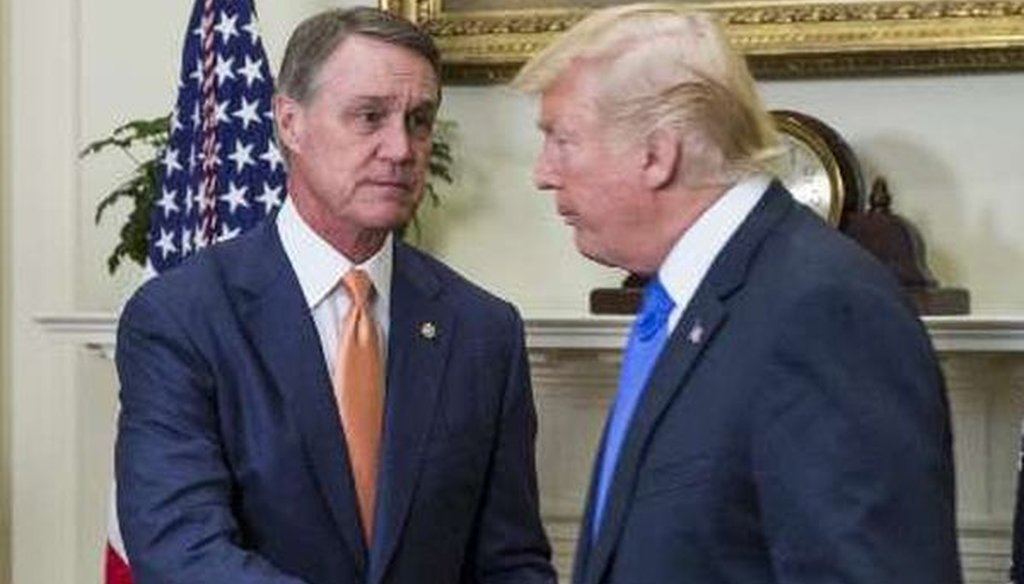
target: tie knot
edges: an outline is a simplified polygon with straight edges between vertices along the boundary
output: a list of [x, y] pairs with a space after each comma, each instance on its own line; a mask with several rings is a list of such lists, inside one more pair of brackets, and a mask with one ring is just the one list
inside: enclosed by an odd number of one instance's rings
[[654, 276], [645, 287], [640, 312], [637, 317], [636, 324], [640, 338], [644, 341], [650, 340], [660, 328], [664, 326], [675, 304], [665, 288], [661, 283], [659, 278]]
[[365, 307], [369, 301], [373, 291], [373, 283], [365, 271], [358, 269], [352, 269], [343, 276], [343, 283], [347, 289], [353, 304], [360, 307]]

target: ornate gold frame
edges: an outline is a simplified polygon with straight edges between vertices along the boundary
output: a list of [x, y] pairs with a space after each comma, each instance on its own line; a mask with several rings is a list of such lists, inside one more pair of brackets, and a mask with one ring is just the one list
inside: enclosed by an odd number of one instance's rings
[[[710, 1], [687, 3], [720, 14], [734, 42], [745, 52], [756, 75], [766, 78], [1024, 69], [1024, 0], [938, 1], [887, 0], [823, 3], [772, 0]], [[573, 8], [571, 0], [552, 0], [553, 9], [445, 12], [443, 0], [379, 0], [380, 6], [420, 24], [434, 36], [443, 52], [446, 81], [457, 83], [484, 83], [506, 81], [530, 55], [586, 14], [586, 9]]]

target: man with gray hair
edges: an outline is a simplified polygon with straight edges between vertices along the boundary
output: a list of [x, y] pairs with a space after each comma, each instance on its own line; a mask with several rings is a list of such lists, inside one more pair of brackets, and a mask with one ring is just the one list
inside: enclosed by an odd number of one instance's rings
[[780, 146], [745, 64], [712, 16], [676, 6], [641, 4], [599, 10], [567, 32], [522, 69], [513, 86], [541, 96], [539, 126], [545, 139], [534, 171], [538, 188], [553, 191], [558, 212], [573, 229], [578, 250], [590, 259], [647, 277], [642, 305], [625, 349], [618, 391], [599, 447], [579, 541], [573, 581], [577, 584], [753, 584], [892, 583], [953, 584], [960, 581], [949, 416], [942, 375], [925, 329], [885, 268], [802, 205], [770, 173]]
[[122, 403], [116, 452], [119, 516], [136, 584], [546, 584], [554, 581], [549, 547], [539, 519], [534, 453], [536, 423], [520, 318], [515, 308], [481, 290], [433, 259], [394, 239], [393, 231], [409, 221], [422, 195], [440, 92], [439, 55], [430, 37], [399, 17], [371, 8], [326, 11], [303, 22], [291, 36], [282, 65], [274, 105], [277, 135], [288, 162], [288, 199], [278, 214], [241, 237], [213, 247], [145, 285], [125, 306], [119, 326], [117, 359]]

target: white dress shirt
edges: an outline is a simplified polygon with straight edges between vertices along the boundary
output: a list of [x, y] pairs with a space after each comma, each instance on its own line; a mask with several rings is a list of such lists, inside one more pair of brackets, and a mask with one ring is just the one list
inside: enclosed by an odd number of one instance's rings
[[389, 235], [379, 251], [362, 264], [355, 265], [313, 230], [298, 213], [290, 198], [286, 198], [277, 218], [277, 227], [285, 253], [295, 273], [317, 329], [328, 370], [333, 380], [339, 339], [339, 329], [351, 305], [349, 295], [341, 279], [353, 267], [365, 270], [373, 283], [375, 291], [372, 307], [382, 345], [382, 364], [387, 362], [386, 348], [390, 322], [389, 315], [391, 282], [393, 266], [393, 236]]
[[668, 321], [668, 334], [671, 334], [697, 289], [718, 255], [744, 220], [754, 208], [770, 184], [772, 178], [767, 175], [755, 175], [737, 183], [725, 193], [687, 229], [666, 257], [658, 272], [658, 276], [675, 304]]

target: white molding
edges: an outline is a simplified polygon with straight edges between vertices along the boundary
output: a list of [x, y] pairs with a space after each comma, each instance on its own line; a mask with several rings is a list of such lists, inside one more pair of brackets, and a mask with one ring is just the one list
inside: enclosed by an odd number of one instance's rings
[[[528, 348], [535, 350], [603, 350], [616, 351], [622, 348], [632, 318], [624, 316], [600, 316], [569, 314], [547, 314], [539, 316], [526, 316], [525, 323]], [[1024, 352], [1024, 315], [966, 315], [962, 316], [931, 316], [923, 318], [936, 349], [940, 352]], [[108, 357], [113, 356], [116, 330], [116, 314], [100, 312], [76, 312], [71, 313], [39, 315], [34, 319], [44, 330], [62, 340], [72, 342]]]
[[968, 315], [964, 316], [943, 316], [925, 317], [924, 320], [936, 349], [941, 352], [1024, 352], [1024, 315]]
[[34, 319], [45, 331], [59, 340], [72, 343], [98, 353], [107, 358], [112, 358], [114, 354], [116, 333], [117, 315], [112, 313], [100, 312], [77, 312], [70, 313], [39, 315]]
[[[957, 352], [1024, 352], [1024, 315], [965, 315], [961, 316], [929, 316], [922, 318], [937, 350], [944, 353]], [[525, 319], [528, 346], [532, 349], [618, 349], [623, 347], [631, 321], [631, 317], [595, 316], [555, 316], [529, 317]]]
[[[924, 318], [936, 347], [947, 357], [943, 362], [950, 383], [958, 465], [958, 484], [963, 487], [958, 503], [959, 536], [963, 568], [967, 584], [1004, 584], [1009, 562], [1011, 533], [1008, 480], [1018, 438], [1016, 415], [1001, 417], [995, 413], [1012, 410], [1019, 382], [1014, 381], [1024, 349], [1024, 317], [973, 316]], [[568, 578], [578, 529], [580, 501], [586, 485], [590, 464], [614, 385], [623, 342], [630, 325], [631, 318], [549, 314], [527, 316], [525, 323], [539, 417], [538, 449], [543, 518], [552, 540], [555, 564], [563, 578]], [[85, 312], [36, 316], [35, 321], [52, 337], [94, 351], [108, 358], [113, 357], [117, 317], [111, 313]]]
[[527, 346], [532, 349], [594, 349], [621, 350], [633, 318], [626, 316], [592, 316], [566, 315], [558, 316], [525, 317], [525, 322]]

